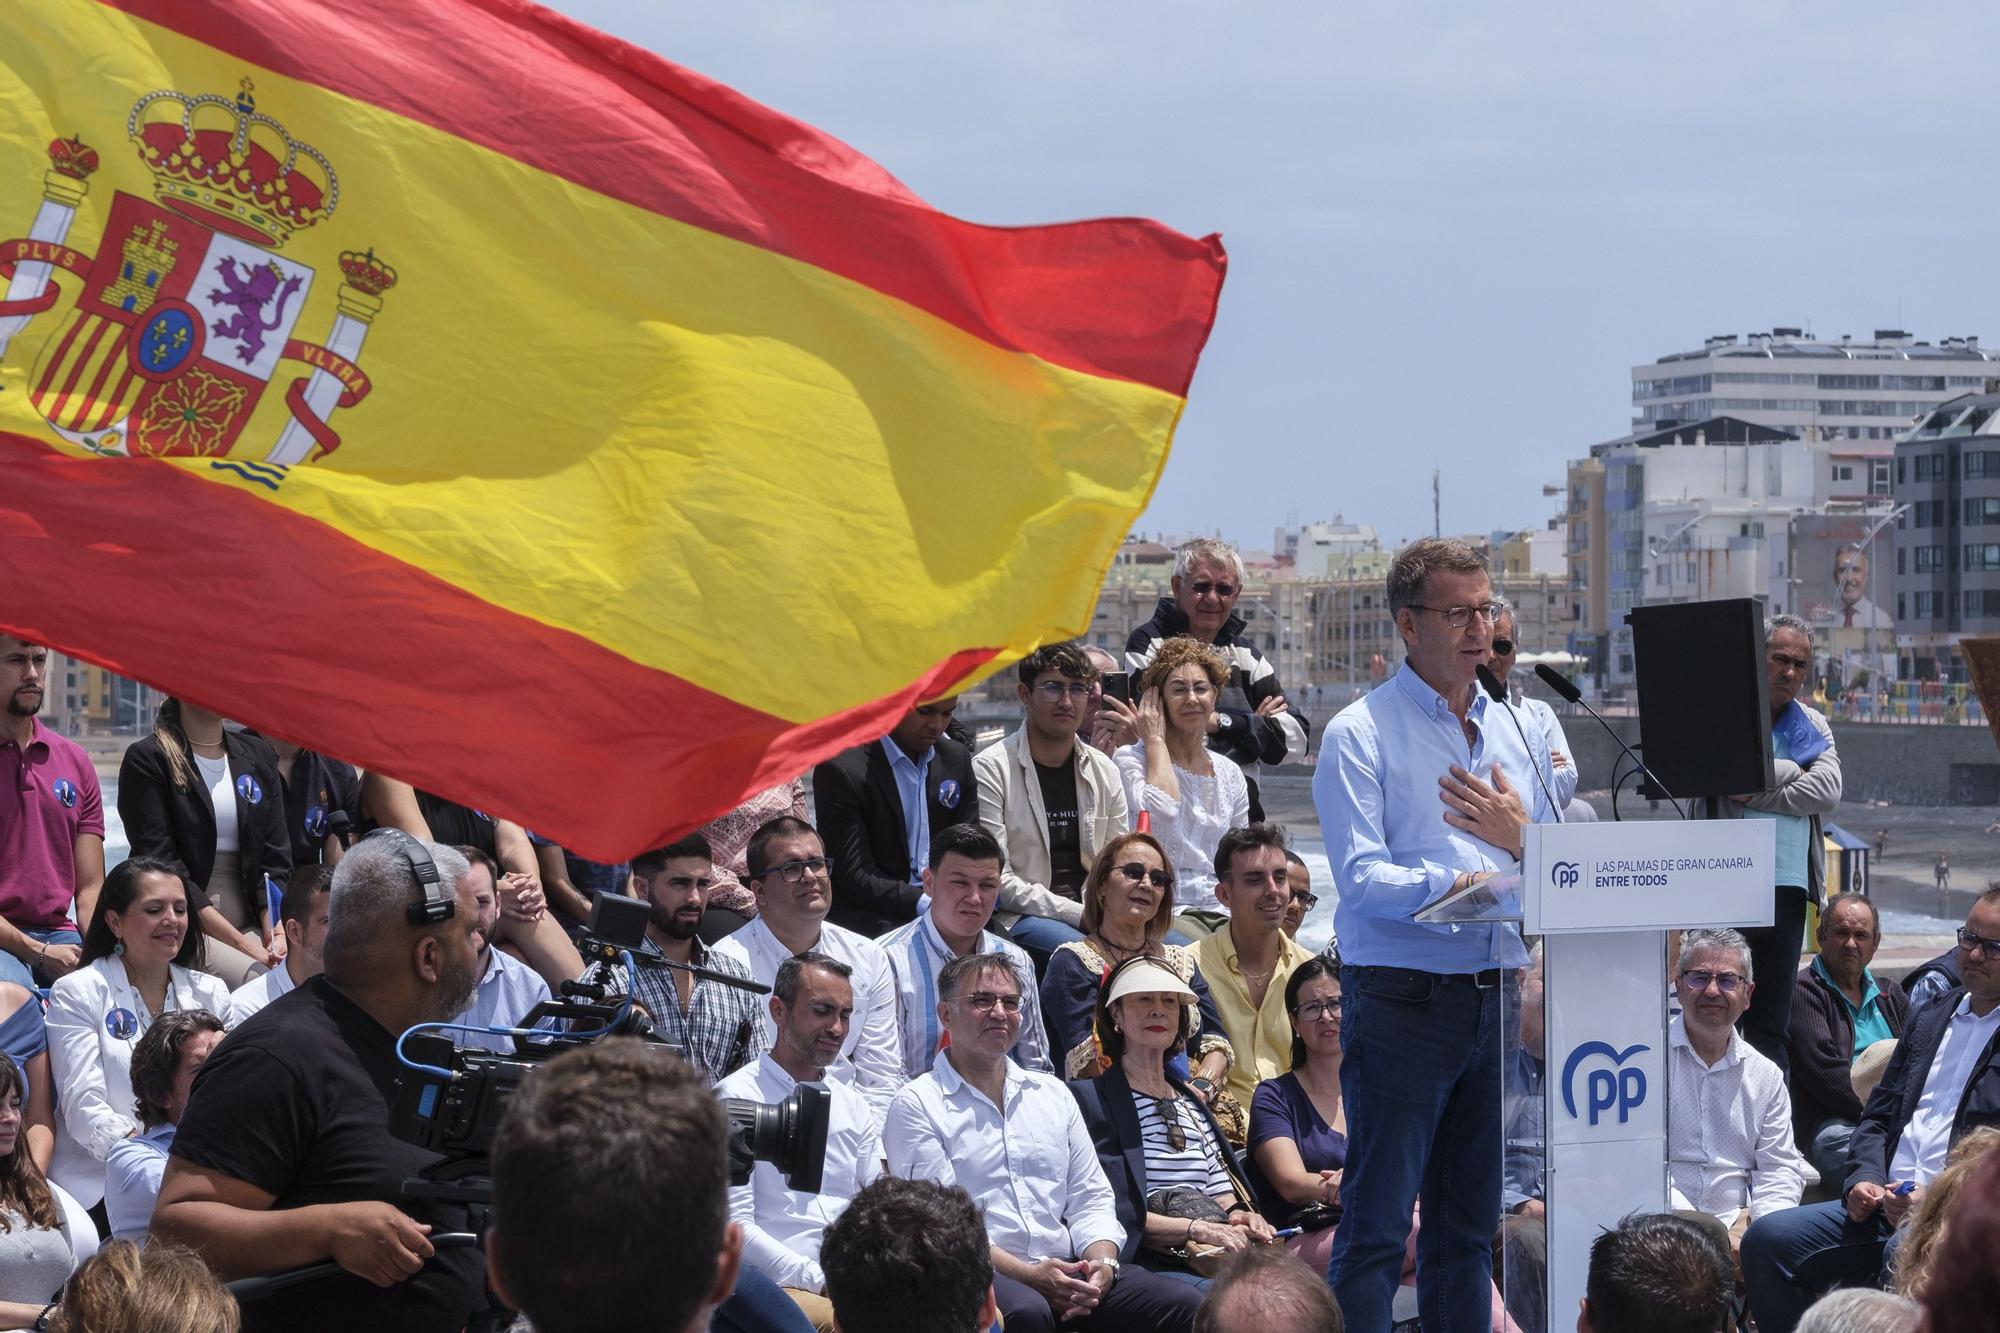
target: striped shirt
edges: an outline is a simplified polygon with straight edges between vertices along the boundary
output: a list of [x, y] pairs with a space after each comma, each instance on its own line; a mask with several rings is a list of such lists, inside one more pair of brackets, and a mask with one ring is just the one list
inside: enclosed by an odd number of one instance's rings
[[[1215, 1199], [1235, 1194], [1234, 1187], [1212, 1141], [1202, 1116], [1182, 1097], [1162, 1099], [1135, 1091], [1132, 1095], [1138, 1115], [1146, 1173], [1147, 1193], [1177, 1186], [1190, 1186]], [[1168, 1114], [1181, 1124], [1184, 1146], [1177, 1150], [1171, 1146]]]
[[[752, 1061], [772, 1045], [766, 998], [761, 995], [703, 978], [694, 978], [687, 1009], [682, 1008], [674, 970], [662, 966], [641, 964], [636, 967], [636, 997], [652, 1017], [655, 1033], [712, 1084]], [[698, 967], [751, 980], [748, 968], [739, 960], [710, 950], [696, 939], [690, 961]]]

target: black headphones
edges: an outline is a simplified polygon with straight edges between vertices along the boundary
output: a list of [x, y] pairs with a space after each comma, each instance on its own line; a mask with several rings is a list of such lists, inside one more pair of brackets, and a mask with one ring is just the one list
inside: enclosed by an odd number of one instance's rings
[[399, 829], [380, 826], [365, 836], [364, 841], [380, 838], [393, 844], [395, 850], [403, 859], [421, 889], [422, 900], [406, 907], [406, 920], [413, 925], [435, 925], [453, 917], [456, 909], [455, 898], [446, 891], [435, 863], [421, 841]]

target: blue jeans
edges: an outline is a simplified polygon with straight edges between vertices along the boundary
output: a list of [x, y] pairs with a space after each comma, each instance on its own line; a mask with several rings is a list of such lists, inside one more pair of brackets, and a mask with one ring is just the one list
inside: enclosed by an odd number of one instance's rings
[[1501, 987], [1478, 987], [1473, 977], [1390, 967], [1347, 966], [1340, 969], [1344, 995], [1342, 1089], [1348, 1120], [1349, 1151], [1340, 1196], [1342, 1215], [1327, 1274], [1348, 1328], [1388, 1330], [1414, 1205], [1421, 1191], [1424, 1211], [1417, 1252], [1419, 1315], [1424, 1333], [1488, 1333], [1491, 1327], [1491, 1240], [1501, 1215]]
[[1904, 1232], [1893, 1232], [1880, 1210], [1859, 1224], [1848, 1218], [1844, 1202], [1839, 1200], [1772, 1213], [1752, 1224], [1741, 1241], [1740, 1256], [1750, 1307], [1760, 1333], [1791, 1333], [1808, 1308], [1829, 1289], [1880, 1285]]
[[1824, 1122], [1814, 1131], [1807, 1156], [1822, 1178], [1822, 1185], [1832, 1190], [1836, 1196], [1844, 1195], [1845, 1178], [1848, 1168], [1848, 1147], [1856, 1127], [1855, 1123], [1836, 1119], [1830, 1119]]
[[813, 1333], [813, 1326], [798, 1307], [771, 1278], [745, 1264], [741, 1269], [732, 1296], [714, 1311], [711, 1324], [716, 1333]]
[[[39, 976], [37, 970], [10, 953], [0, 950], [0, 982], [12, 982], [31, 990], [52, 984], [53, 978]], [[61, 927], [46, 930], [26, 927], [17, 927], [24, 936], [44, 944], [58, 945], [63, 944], [81, 946], [82, 938], [77, 930], [65, 924]]]
[[1065, 943], [1082, 939], [1084, 935], [1078, 930], [1052, 918], [1033, 916], [1023, 916], [1005, 931], [1007, 936], [1029, 954], [1039, 974], [1045, 973], [1050, 959], [1054, 952]]

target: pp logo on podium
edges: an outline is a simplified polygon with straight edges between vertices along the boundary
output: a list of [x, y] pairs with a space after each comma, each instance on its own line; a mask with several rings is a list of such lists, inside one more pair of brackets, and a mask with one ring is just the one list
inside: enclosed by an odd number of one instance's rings
[[1621, 1067], [1634, 1056], [1650, 1049], [1645, 1044], [1636, 1044], [1621, 1052], [1605, 1041], [1591, 1041], [1577, 1046], [1565, 1062], [1562, 1074], [1562, 1092], [1565, 1109], [1571, 1119], [1578, 1119], [1575, 1082], [1579, 1067], [1593, 1057], [1604, 1057], [1611, 1065], [1590, 1070], [1585, 1081], [1587, 1123], [1593, 1126], [1615, 1109], [1617, 1121], [1622, 1124], [1628, 1121], [1632, 1112], [1643, 1104], [1647, 1095], [1647, 1082], [1643, 1069]]
[[1577, 863], [1568, 861], [1558, 861], [1551, 866], [1550, 879], [1552, 886], [1562, 890], [1575, 887], [1580, 878], [1580, 870]]

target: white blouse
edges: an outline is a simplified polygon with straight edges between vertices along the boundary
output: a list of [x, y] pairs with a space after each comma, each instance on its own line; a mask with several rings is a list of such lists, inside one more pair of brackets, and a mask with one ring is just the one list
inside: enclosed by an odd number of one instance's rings
[[1163, 846], [1175, 875], [1175, 904], [1182, 910], [1224, 911], [1215, 895], [1214, 853], [1224, 831], [1249, 823], [1248, 787], [1242, 768], [1227, 756], [1209, 752], [1213, 776], [1196, 775], [1175, 765], [1174, 771], [1180, 794], [1178, 803], [1145, 780], [1146, 754], [1144, 741], [1120, 748], [1113, 756], [1124, 784], [1135, 828], [1140, 811], [1151, 814], [1151, 833]]

